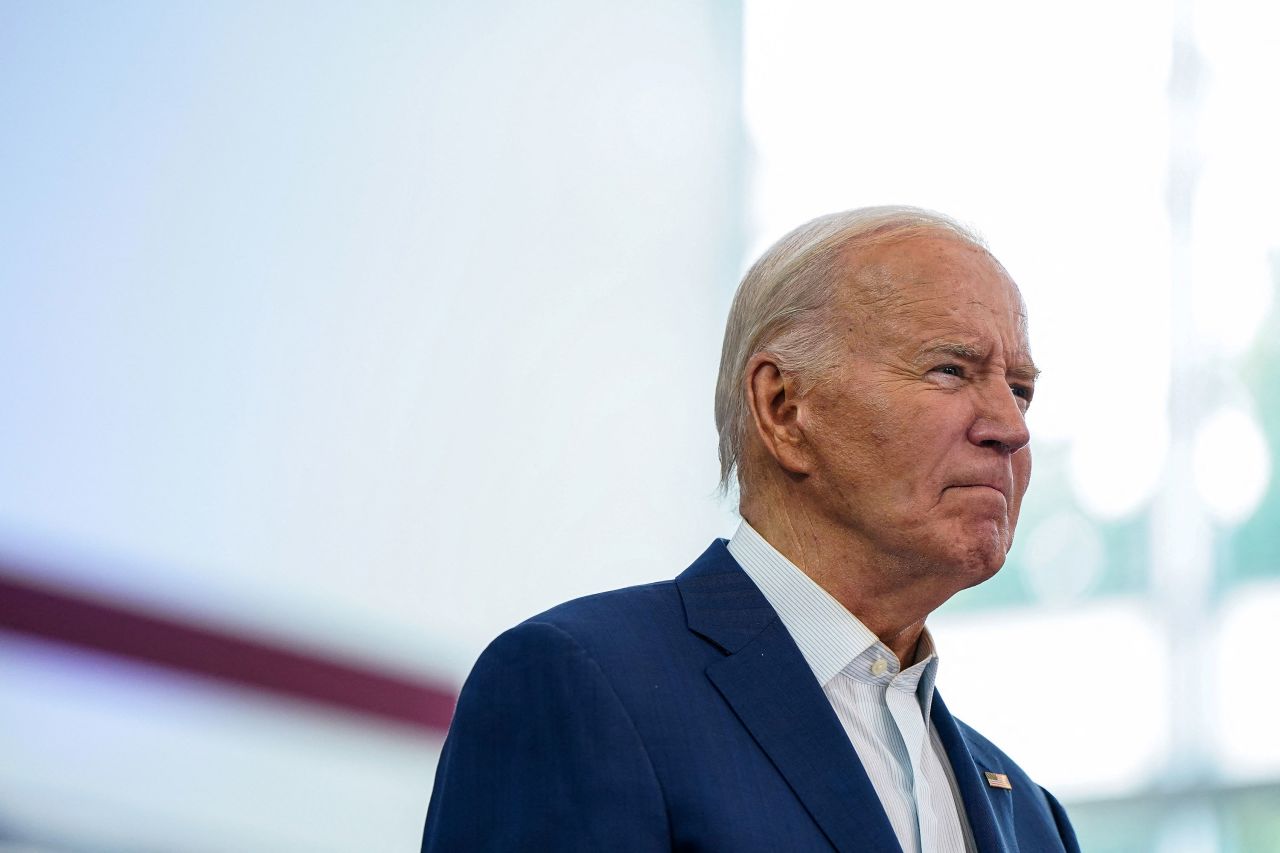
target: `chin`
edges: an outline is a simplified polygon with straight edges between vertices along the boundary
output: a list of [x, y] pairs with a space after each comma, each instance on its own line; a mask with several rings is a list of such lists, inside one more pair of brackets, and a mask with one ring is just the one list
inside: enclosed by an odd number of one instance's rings
[[1005, 555], [1001, 553], [994, 557], [973, 555], [966, 563], [963, 569], [963, 575], [966, 581], [961, 588], [968, 588], [979, 585], [995, 576], [1005, 563]]
[[978, 585], [990, 579], [1005, 565], [1007, 554], [1007, 538], [998, 531], [994, 531], [989, 535], [975, 538], [966, 543], [957, 542], [961, 547], [957, 552], [953, 552], [951, 562], [962, 584], [961, 589]]

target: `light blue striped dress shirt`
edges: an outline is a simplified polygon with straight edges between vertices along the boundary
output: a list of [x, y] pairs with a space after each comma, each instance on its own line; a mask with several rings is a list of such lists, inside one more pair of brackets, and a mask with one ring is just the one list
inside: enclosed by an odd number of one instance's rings
[[878, 795], [903, 850], [913, 853], [971, 853], [976, 850], [948, 759], [929, 717], [938, 662], [927, 628], [921, 638], [915, 663], [902, 671], [895, 655], [857, 618], [743, 521], [728, 545], [728, 550], [765, 596], [796, 643], [841, 722]]

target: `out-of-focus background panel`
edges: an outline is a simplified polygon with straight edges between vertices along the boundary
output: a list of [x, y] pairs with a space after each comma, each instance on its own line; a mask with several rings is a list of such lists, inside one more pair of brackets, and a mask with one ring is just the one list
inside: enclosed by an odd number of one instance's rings
[[0, 635], [0, 838], [70, 850], [409, 849], [419, 835], [449, 701], [481, 647], [500, 629], [565, 598], [671, 574], [732, 522], [711, 496], [717, 474], [709, 409], [723, 316], [743, 251], [740, 10], [725, 3], [441, 3], [340, 4], [9, 4], [4, 14], [0, 85], [3, 248], [0, 254], [0, 570], [11, 607]]

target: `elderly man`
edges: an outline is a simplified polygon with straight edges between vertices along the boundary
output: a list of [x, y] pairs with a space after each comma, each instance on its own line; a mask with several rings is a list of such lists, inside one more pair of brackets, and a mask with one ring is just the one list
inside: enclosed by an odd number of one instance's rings
[[1004, 563], [1032, 468], [1025, 419], [1037, 376], [1029, 351], [1023, 302], [1013, 281], [975, 235], [941, 215], [913, 208], [871, 208], [825, 216], [798, 228], [770, 248], [745, 276], [730, 310], [715, 401], [723, 482], [738, 477], [742, 523], [730, 541], [719, 540], [675, 580], [570, 601], [503, 634], [484, 652], [463, 690], [440, 762], [422, 850], [799, 851], [1067, 851], [1079, 849], [1062, 807], [992, 743], [951, 715], [933, 688], [939, 660], [924, 620], [955, 592], [990, 578]]

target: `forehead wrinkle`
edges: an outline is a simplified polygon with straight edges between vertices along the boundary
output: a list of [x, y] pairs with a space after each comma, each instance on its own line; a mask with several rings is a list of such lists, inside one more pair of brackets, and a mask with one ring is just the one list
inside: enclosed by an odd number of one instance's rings
[[[836, 298], [838, 304], [843, 303], [845, 318], [866, 333], [876, 329], [896, 337], [917, 321], [943, 321], [940, 325], [949, 325], [957, 311], [950, 299], [957, 282], [945, 276], [941, 278], [922, 269], [892, 271], [893, 256], [865, 258], [846, 250], [844, 256], [846, 265], [844, 274], [839, 281]], [[1016, 329], [1021, 339], [1013, 351], [1030, 365], [1027, 308], [1020, 289], [997, 259], [985, 250], [981, 250], [1004, 280], [1011, 294], [1008, 306], [1016, 320]], [[981, 299], [971, 298], [964, 303], [992, 315], [1000, 313]], [[968, 338], [968, 329], [958, 334]]]
[[872, 293], [862, 292], [863, 299], [857, 300], [857, 304], [866, 322], [878, 324], [889, 329], [903, 331], [911, 325], [922, 321], [947, 321], [954, 312], [948, 307], [948, 295], [944, 293], [924, 293], [912, 288], [895, 287], [883, 291]]
[[[950, 304], [951, 293], [941, 285], [951, 283], [935, 281], [931, 279], [918, 279], [907, 283], [885, 288], [853, 288], [852, 301], [870, 318], [893, 325], [918, 319], [949, 318], [957, 312]], [[1019, 331], [1025, 333], [1027, 318], [1025, 307], [1015, 286], [1016, 298], [1012, 307]], [[979, 308], [982, 312], [995, 316], [999, 311], [980, 299], [966, 300], [966, 306]]]

